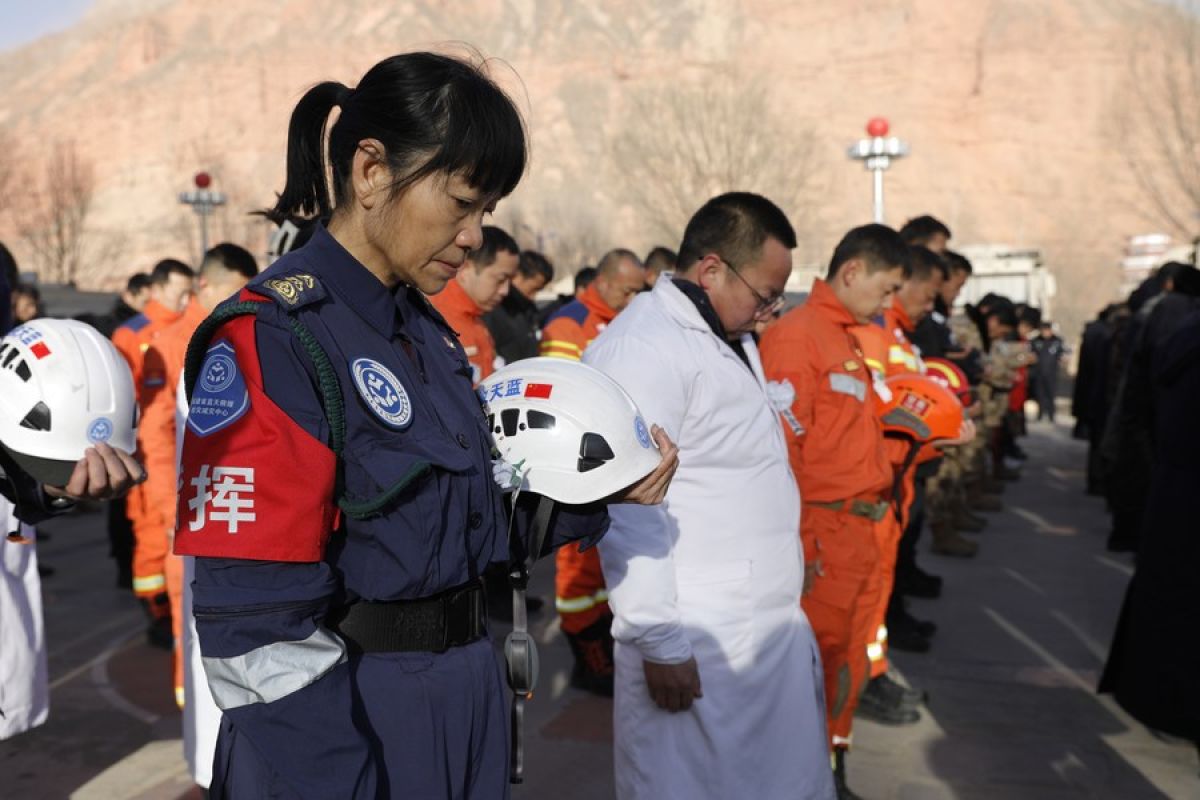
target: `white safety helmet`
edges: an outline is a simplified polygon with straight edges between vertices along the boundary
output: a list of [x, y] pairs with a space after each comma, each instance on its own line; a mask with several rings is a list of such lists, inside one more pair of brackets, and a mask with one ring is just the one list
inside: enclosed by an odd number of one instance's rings
[[54, 486], [64, 486], [87, 448], [100, 441], [132, 454], [136, 446], [137, 409], [131, 373], [126, 363], [111, 342], [91, 326], [74, 320], [38, 319], [15, 328], [0, 341], [0, 444], [18, 465], [38, 481]]
[[536, 358], [518, 361], [495, 372], [480, 385], [478, 391], [487, 408], [489, 424], [495, 446], [504, 460], [523, 472], [525, 489], [567, 504], [584, 504], [604, 499], [644, 478], [661, 462], [647, 424], [630, 396], [606, 374], [580, 362], [554, 358]]

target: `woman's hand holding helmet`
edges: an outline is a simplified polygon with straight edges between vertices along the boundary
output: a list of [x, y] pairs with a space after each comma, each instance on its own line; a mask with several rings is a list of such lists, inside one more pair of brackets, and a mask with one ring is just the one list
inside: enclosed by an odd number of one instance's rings
[[651, 428], [651, 435], [661, 455], [660, 463], [650, 474], [610, 499], [611, 503], [628, 503], [646, 505], [656, 505], [662, 503], [679, 464], [678, 447], [661, 427], [654, 424]]
[[103, 443], [98, 443], [86, 450], [84, 456], [77, 463], [67, 483], [63, 487], [43, 486], [45, 492], [49, 497], [76, 500], [104, 500], [123, 496], [135, 485], [146, 480], [146, 473], [143, 467], [128, 453]]

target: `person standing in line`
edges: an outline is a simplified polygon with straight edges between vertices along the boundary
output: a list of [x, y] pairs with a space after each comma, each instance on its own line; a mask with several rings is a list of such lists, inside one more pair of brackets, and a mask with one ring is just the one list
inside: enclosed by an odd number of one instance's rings
[[[165, 379], [160, 370], [144, 375], [145, 353], [153, 336], [180, 317], [189, 300], [193, 289], [194, 273], [185, 263], [172, 259], [164, 259], [156, 264], [151, 273], [150, 296], [142, 312], [126, 321], [113, 332], [112, 341], [129, 365], [133, 377], [137, 406], [142, 409], [141, 393], [144, 387], [161, 387]], [[164, 568], [165, 552], [158, 543], [161, 536], [157, 520], [147, 513], [143, 489], [139, 486], [132, 489], [121, 503], [114, 503], [109, 515], [119, 511], [122, 504], [132, 533], [131, 584], [134, 594], [141, 602], [149, 620], [147, 638], [152, 645], [166, 649], [171, 647], [171, 623]], [[124, 553], [115, 553], [118, 560], [118, 580], [122, 577]], [[120, 538], [119, 528], [114, 537]]]
[[[213, 698], [222, 711], [209, 797], [347, 798], [416, 797], [507, 798], [510, 760], [504, 681], [489, 635], [479, 576], [488, 564], [506, 558], [511, 538], [530, 551], [539, 496], [526, 492], [506, 504], [494, 477], [493, 440], [464, 349], [428, 300], [461, 270], [469, 253], [483, 245], [483, 218], [515, 188], [526, 167], [526, 131], [514, 104], [479, 67], [438, 53], [418, 52], [390, 57], [371, 67], [354, 88], [329, 80], [301, 96], [289, 122], [287, 178], [272, 217], [322, 218], [306, 245], [283, 256], [202, 324], [193, 338], [185, 380], [190, 400], [182, 452], [175, 552], [195, 557], [194, 607], [203, 664]], [[545, 545], [602, 537], [609, 525], [604, 504], [558, 505]], [[607, 500], [661, 503], [678, 460], [674, 446], [657, 426], [650, 431], [663, 457], [657, 470]]]
[[139, 542], [143, 561], [152, 547], [161, 550], [172, 625], [174, 698], [181, 708], [184, 704], [184, 690], [182, 650], [182, 630], [185, 623], [182, 614], [183, 573], [181, 559], [170, 552], [178, 497], [176, 456], [179, 431], [175, 423], [175, 402], [176, 388], [183, 374], [188, 343], [198, 327], [217, 305], [239, 291], [258, 271], [253, 254], [238, 245], [226, 242], [218, 244], [205, 253], [197, 275], [195, 289], [179, 319], [151, 335], [145, 354], [143, 376], [154, 376], [141, 387], [142, 417], [138, 432], [138, 449], [144, 460], [147, 479], [142, 489], [145, 517], [143, 537]]
[[[581, 550], [575, 547], [563, 547], [556, 553], [556, 606], [562, 629], [574, 657], [571, 686], [604, 696], [613, 694], [613, 660], [612, 617], [599, 555], [595, 549]], [[565, 305], [551, 316], [542, 333], [540, 351], [542, 356], [579, 360], [593, 341], [645, 286], [645, 270], [639, 259], [630, 250], [614, 249], [604, 255], [598, 265], [596, 278], [583, 292], [579, 299]]]
[[505, 363], [499, 360], [492, 335], [482, 318], [485, 313], [493, 311], [508, 294], [518, 267], [519, 247], [508, 233], [496, 226], [483, 226], [483, 244], [467, 256], [464, 266], [441, 292], [430, 296], [429, 300], [455, 332], [465, 351], [472, 368], [473, 383], [477, 385]]
[[538, 356], [541, 327], [538, 322], [537, 296], [554, 278], [554, 267], [546, 257], [537, 251], [527, 250], [520, 253], [517, 271], [512, 280], [511, 289], [500, 302], [499, 306], [484, 315], [483, 319], [494, 340], [497, 354], [507, 363]]
[[660, 277], [665, 273], [670, 273], [674, 270], [677, 259], [677, 254], [668, 248], [661, 246], [656, 246], [648, 253], [644, 262], [646, 274], [646, 285], [648, 289], [653, 289]]
[[824, 668], [828, 731], [838, 793], [841, 798], [856, 797], [847, 785], [845, 759], [850, 747], [854, 713], [871, 673], [866, 643], [874, 639], [881, 587], [874, 577], [881, 558], [874, 525], [892, 510], [893, 469], [885, 450], [877, 396], [863, 349], [851, 329], [868, 323], [886, 307], [912, 267], [909, 248], [895, 231], [878, 223], [851, 229], [834, 250], [826, 279], [815, 279], [809, 300], [768, 329], [761, 343], [766, 377], [791, 387], [795, 395], [785, 414], [790, 460], [805, 505], [799, 532], [809, 573], [803, 606], [817, 636]]
[[824, 722], [820, 661], [813, 632], [799, 604], [805, 564], [799, 545], [800, 503], [778, 414], [789, 407], [785, 387], [767, 384], [751, 331], [781, 306], [796, 241], [792, 226], [777, 205], [759, 195], [739, 192], [714, 197], [698, 210], [685, 228], [674, 278], [659, 280], [653, 291], [641, 294], [593, 343], [583, 358], [622, 384], [642, 410], [661, 422], [680, 448], [680, 470], [663, 506], [652, 508], [613, 507], [611, 531], [600, 546], [604, 575], [608, 578], [616, 651], [614, 738], [617, 797], [623, 800], [695, 800], [733, 798], [828, 800], [834, 797]]

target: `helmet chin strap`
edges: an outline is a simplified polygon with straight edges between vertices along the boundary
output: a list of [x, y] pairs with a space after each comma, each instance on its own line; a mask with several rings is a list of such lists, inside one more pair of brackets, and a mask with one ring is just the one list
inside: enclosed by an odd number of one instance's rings
[[508, 683], [513, 693], [511, 712], [511, 732], [512, 746], [510, 768], [510, 783], [517, 784], [523, 783], [524, 761], [524, 719], [525, 701], [531, 698], [538, 678], [539, 664], [535, 641], [528, 631], [526, 592], [530, 573], [534, 563], [544, 549], [555, 501], [545, 496], [540, 497], [534, 516], [530, 540], [531, 547], [527, 553], [523, 542], [514, 535], [514, 522], [521, 490], [519, 484], [512, 496], [508, 536], [510, 556], [509, 567], [509, 579], [513, 592], [513, 629], [506, 639], [504, 647]]

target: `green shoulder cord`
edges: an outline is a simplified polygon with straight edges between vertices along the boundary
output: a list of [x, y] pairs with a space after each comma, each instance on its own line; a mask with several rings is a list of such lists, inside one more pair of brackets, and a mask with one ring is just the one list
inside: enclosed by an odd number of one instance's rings
[[523, 544], [513, 533], [520, 487], [513, 491], [508, 539], [510, 550], [509, 579], [513, 592], [513, 629], [506, 639], [504, 647], [508, 682], [513, 694], [511, 713], [511, 730], [512, 746], [510, 768], [510, 783], [517, 784], [523, 783], [524, 763], [524, 702], [531, 697], [538, 679], [539, 663], [535, 641], [528, 631], [526, 592], [530, 573], [534, 563], [544, 548], [555, 501], [543, 496], [539, 499], [533, 522], [531, 551], [526, 553]]
[[[335, 495], [337, 504], [351, 519], [367, 519], [378, 515], [408, 488], [411, 484], [431, 471], [431, 465], [424, 461], [416, 463], [396, 483], [373, 498], [359, 501], [348, 499], [345, 495], [343, 455], [346, 431], [345, 408], [339, 380], [331, 361], [311, 330], [289, 313], [287, 317], [291, 330], [309, 358], [316, 374], [321, 405], [330, 426], [329, 446], [336, 458]], [[261, 301], [243, 301], [221, 308], [208, 317], [198, 328], [189, 345], [185, 362], [185, 387], [189, 402], [200, 370], [212, 338], [221, 325], [236, 317], [256, 314], [269, 300], [265, 298]]]

